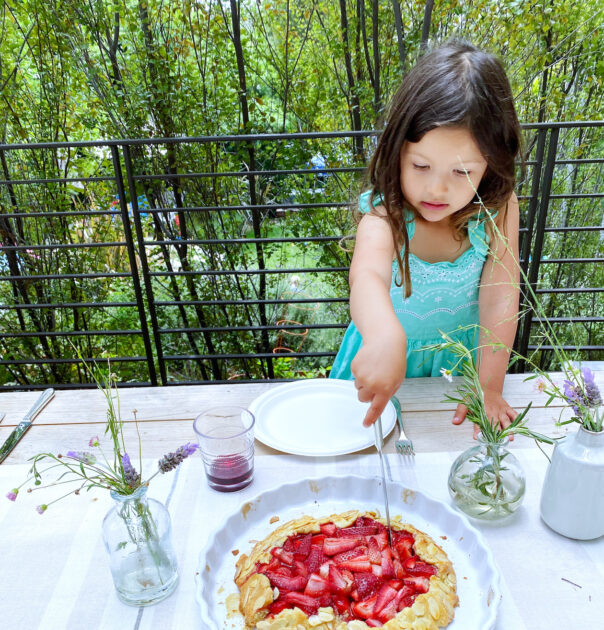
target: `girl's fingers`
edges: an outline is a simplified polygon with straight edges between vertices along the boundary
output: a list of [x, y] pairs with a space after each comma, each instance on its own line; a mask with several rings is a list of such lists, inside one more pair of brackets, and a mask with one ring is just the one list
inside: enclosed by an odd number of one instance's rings
[[368, 427], [375, 423], [378, 419], [382, 413], [389, 400], [389, 397], [379, 396], [377, 395], [373, 397], [372, 403], [369, 408], [363, 421], [363, 426]]
[[453, 424], [458, 425], [462, 423], [465, 419], [467, 414], [467, 406], [460, 404], [458, 404], [455, 413], [454, 417], [452, 421]]
[[370, 402], [374, 399], [374, 395], [369, 389], [362, 387], [357, 387], [358, 392], [357, 393], [358, 400], [361, 402]]
[[510, 419], [512, 421], [519, 415], [517, 411], [510, 407], [506, 411], [507, 415]]

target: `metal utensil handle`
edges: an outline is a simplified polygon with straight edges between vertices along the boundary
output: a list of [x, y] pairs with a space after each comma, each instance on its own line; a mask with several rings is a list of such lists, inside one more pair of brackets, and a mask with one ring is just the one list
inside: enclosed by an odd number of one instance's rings
[[53, 398], [55, 393], [53, 388], [49, 388], [43, 391], [43, 392], [25, 416], [24, 415], [23, 421], [27, 421], [31, 422]]
[[392, 538], [388, 496], [387, 492], [386, 483], [385, 467], [384, 465], [382, 448], [383, 446], [383, 434], [381, 420], [381, 415], [374, 424], [375, 440], [379, 456], [382, 478], [382, 483], [384, 498], [384, 502], [386, 514], [387, 528], [388, 538], [390, 546], [392, 547]]

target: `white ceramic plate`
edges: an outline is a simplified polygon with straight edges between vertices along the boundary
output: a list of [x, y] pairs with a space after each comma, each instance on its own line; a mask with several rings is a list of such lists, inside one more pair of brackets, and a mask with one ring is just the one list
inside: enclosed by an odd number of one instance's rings
[[[254, 436], [262, 443], [283, 452], [306, 456], [333, 456], [351, 453], [374, 445], [374, 428], [363, 428], [362, 422], [370, 403], [358, 402], [357, 393], [353, 381], [333, 379], [308, 379], [285, 384], [271, 389], [252, 401], [249, 407], [256, 420]], [[396, 413], [393, 404], [389, 402], [382, 415], [382, 426], [384, 438], [393, 430], [396, 420]]]
[[[278, 526], [292, 519], [305, 515], [320, 517], [353, 509], [378, 511], [382, 493], [379, 479], [353, 476], [335, 476], [315, 479], [308, 479], [286, 484], [265, 492], [240, 507], [209, 537], [205, 547], [200, 554], [197, 576], [196, 597], [200, 607], [203, 630], [238, 630], [244, 627], [242, 616], [227, 618], [225, 601], [227, 596], [238, 591], [234, 582], [235, 564], [239, 554], [250, 552], [255, 542], [263, 539]], [[460, 603], [447, 630], [493, 630], [500, 602], [499, 575], [492, 556], [481, 535], [463, 515], [444, 503], [417, 491], [411, 490], [399, 483], [388, 482], [391, 515], [401, 514], [404, 520], [431, 536], [446, 552], [453, 564], [457, 577], [457, 586]], [[270, 524], [270, 518], [279, 516], [279, 523]]]

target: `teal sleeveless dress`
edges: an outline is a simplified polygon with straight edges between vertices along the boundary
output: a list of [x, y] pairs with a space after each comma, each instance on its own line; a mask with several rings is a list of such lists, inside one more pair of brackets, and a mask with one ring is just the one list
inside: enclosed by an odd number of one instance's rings
[[[478, 294], [482, 270], [488, 254], [488, 239], [485, 229], [485, 222], [479, 216], [468, 223], [468, 235], [471, 246], [453, 262], [427, 263], [410, 252], [409, 265], [413, 292], [409, 298], [403, 298], [403, 289], [395, 284], [399, 265], [393, 261], [390, 295], [395, 312], [407, 336], [407, 365], [406, 378], [436, 376], [441, 376], [441, 367], [451, 371], [457, 361], [449, 351], [434, 352], [421, 350], [422, 346], [442, 342], [440, 330], [463, 342], [468, 348], [475, 349], [478, 344], [477, 328], [460, 329], [460, 327], [477, 325], [479, 321]], [[350, 365], [362, 344], [362, 336], [352, 322], [346, 332], [330, 373], [330, 378], [353, 380]], [[365, 213], [369, 212], [370, 191], [360, 195], [359, 210]], [[407, 228], [410, 242], [415, 231], [414, 215], [407, 211]], [[373, 203], [377, 206], [380, 202], [379, 196]]]

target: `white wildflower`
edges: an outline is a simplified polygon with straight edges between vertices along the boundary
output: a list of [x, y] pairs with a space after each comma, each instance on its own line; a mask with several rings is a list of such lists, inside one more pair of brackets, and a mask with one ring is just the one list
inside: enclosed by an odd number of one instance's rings
[[452, 382], [452, 374], [451, 370], [444, 368], [440, 368], [440, 372], [443, 378], [445, 378], [447, 381]]

